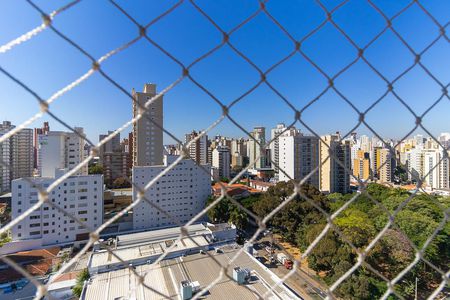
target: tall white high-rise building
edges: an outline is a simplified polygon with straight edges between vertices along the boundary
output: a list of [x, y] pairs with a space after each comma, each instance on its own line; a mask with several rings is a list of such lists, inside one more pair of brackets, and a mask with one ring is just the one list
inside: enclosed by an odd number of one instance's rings
[[[88, 175], [84, 176], [71, 176], [52, 190], [49, 194], [49, 201], [63, 208], [70, 214], [76, 217], [86, 225], [91, 228], [96, 228], [103, 223], [103, 182], [102, 175]], [[79, 241], [84, 241], [89, 239], [89, 230], [85, 228], [57, 209], [45, 203], [29, 215], [17, 225], [12, 228], [11, 232], [13, 241], [36, 239], [41, 239], [41, 246], [63, 243], [69, 243]], [[45, 190], [56, 178], [44, 177], [34, 177], [36, 178], [17, 179], [12, 182], [12, 219], [17, 218], [39, 201], [37, 186]], [[57, 176], [63, 174], [66, 170], [56, 170]]]
[[443, 159], [443, 154], [442, 150], [423, 150], [423, 165], [424, 169], [423, 172], [423, 176], [428, 176], [424, 178], [424, 181], [430, 188], [435, 189], [449, 189], [449, 159]]
[[296, 135], [300, 132], [294, 127], [287, 128], [285, 124], [283, 123], [278, 123], [275, 128], [271, 129], [271, 142], [270, 146], [271, 162], [273, 162], [272, 166], [277, 176], [279, 169], [277, 165], [279, 165], [279, 137], [282, 136], [294, 136]]
[[[319, 164], [319, 138], [312, 136], [297, 135], [295, 136], [283, 136], [279, 138], [279, 181], [289, 181], [290, 179], [301, 180], [315, 169]], [[318, 188], [319, 186], [319, 171], [317, 170], [306, 182]]]
[[[66, 169], [70, 170], [74, 168], [84, 160], [86, 156], [84, 150], [85, 140], [80, 136], [84, 136], [83, 128], [76, 127], [74, 128], [77, 133], [73, 132], [52, 131], [39, 135], [38, 140], [38, 169], [41, 177], [53, 177], [56, 169]], [[75, 175], [88, 175], [88, 167], [86, 163]]]
[[417, 180], [417, 178], [421, 178], [424, 174], [424, 156], [423, 149], [421, 148], [414, 148], [412, 149], [407, 151], [406, 154], [406, 165], [409, 171], [408, 174], [408, 179], [411, 180]]
[[[162, 176], [153, 186], [146, 190], [145, 197], [152, 203], [158, 206], [173, 218], [170, 218], [159, 210], [143, 200], [133, 208], [133, 225], [135, 230], [163, 227], [176, 226], [175, 220], [182, 224], [186, 223], [190, 220], [205, 207], [206, 201], [211, 192], [210, 165], [205, 165], [201, 166], [207, 171], [201, 169], [195, 162], [189, 159], [184, 159]], [[167, 168], [178, 157], [174, 156], [164, 156], [164, 165], [156, 166], [133, 167], [133, 183], [142, 189], [152, 180]], [[133, 186], [133, 202], [138, 200], [138, 190]]]
[[[0, 144], [0, 158], [4, 164], [0, 164], [0, 193], [7, 192], [11, 190], [11, 180], [19, 178], [32, 176], [34, 167], [33, 133], [33, 129], [24, 128]], [[16, 127], [8, 121], [4, 121], [0, 126], [0, 137]]]
[[212, 162], [213, 174], [216, 174], [216, 178], [213, 179], [218, 180], [222, 178], [230, 178], [230, 151], [228, 147], [224, 146], [218, 146], [213, 150], [212, 155]]
[[[163, 99], [162, 95], [150, 102], [151, 99], [156, 96], [156, 84], [145, 84], [143, 92], [137, 92], [133, 89], [132, 94], [134, 99], [133, 104], [133, 117], [136, 117], [141, 114], [144, 115], [138, 121], [133, 124], [133, 166], [142, 166], [163, 165], [163, 159]], [[146, 111], [140, 108], [143, 107], [147, 107]]]

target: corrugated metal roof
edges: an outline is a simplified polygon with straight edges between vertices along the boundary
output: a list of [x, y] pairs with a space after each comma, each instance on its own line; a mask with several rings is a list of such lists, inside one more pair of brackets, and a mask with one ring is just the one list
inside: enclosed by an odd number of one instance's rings
[[[141, 275], [146, 274], [143, 282], [154, 290], [138, 285], [137, 277], [128, 269], [123, 269], [95, 275], [91, 279], [91, 283], [88, 284], [85, 299], [121, 299], [152, 300], [165, 299], [158, 292], [171, 299], [179, 299], [178, 291], [180, 282], [186, 280], [199, 282], [202, 289], [220, 277], [221, 266], [226, 266], [237, 253], [238, 249], [224, 247], [224, 253], [209, 252], [214, 256], [215, 260], [204, 254], [195, 254], [162, 261], [157, 265], [143, 265], [135, 267], [136, 272]], [[234, 261], [227, 272], [230, 278], [226, 277], [220, 279], [217, 284], [210, 288], [204, 298], [216, 300], [243, 299], [257, 299], [267, 292], [271, 286], [279, 279], [263, 268], [244, 251]], [[231, 279], [232, 275], [232, 268], [238, 266], [252, 270], [255, 279], [251, 284], [239, 285]], [[273, 294], [269, 294], [269, 299], [291, 299], [283, 287], [277, 287], [273, 289]]]

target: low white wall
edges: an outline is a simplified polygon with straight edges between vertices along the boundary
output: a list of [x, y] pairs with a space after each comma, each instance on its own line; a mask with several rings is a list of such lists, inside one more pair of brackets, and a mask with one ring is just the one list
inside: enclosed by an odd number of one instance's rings
[[0, 255], [12, 254], [13, 253], [24, 251], [39, 249], [42, 249], [43, 245], [42, 244], [42, 239], [29, 239], [31, 240], [26, 240], [16, 241], [10, 242], [0, 247]]

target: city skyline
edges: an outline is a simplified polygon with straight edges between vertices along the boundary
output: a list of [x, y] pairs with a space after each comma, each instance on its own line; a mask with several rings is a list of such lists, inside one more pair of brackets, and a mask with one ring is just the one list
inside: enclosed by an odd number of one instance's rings
[[[90, 67], [90, 61], [49, 31], [44, 31], [40, 36], [2, 55], [0, 61], [2, 68], [21, 80], [45, 99], [86, 72]], [[131, 116], [130, 99], [96, 73], [49, 106], [50, 110], [70, 125], [84, 127], [90, 139], [95, 140], [99, 134], [123, 125]], [[54, 25], [97, 58], [136, 36], [138, 30], [113, 5], [85, 2], [56, 19]], [[132, 89], [141, 90], [145, 83], [155, 83], [159, 92], [179, 78], [181, 73], [179, 66], [146, 41], [141, 41], [104, 63], [101, 68], [130, 93]], [[148, 30], [149, 35], [186, 65], [222, 41], [222, 37], [218, 31], [188, 3], [184, 3], [174, 11], [174, 17], [181, 21], [175, 24], [164, 20]], [[214, 54], [191, 68], [190, 74], [225, 104], [229, 104], [259, 81], [259, 73], [225, 45]], [[206, 128], [221, 116], [222, 109], [187, 78], [165, 94], [165, 128], [182, 140], [185, 133], [193, 128], [199, 129]], [[262, 13], [232, 35], [231, 42], [264, 71], [294, 50], [294, 46], [283, 32]], [[299, 110], [327, 87], [327, 80], [298, 53], [266, 76], [270, 83]], [[289, 125], [294, 119], [294, 112], [264, 83], [230, 109], [230, 115], [249, 131], [257, 124], [270, 128], [281, 121]], [[357, 57], [357, 51], [332, 25], [328, 24], [302, 44], [302, 50], [328, 74], [334, 75]], [[359, 115], [334, 91], [330, 90], [302, 114], [303, 120], [321, 135], [339, 131], [344, 134], [357, 124]], [[336, 80], [335, 85], [360, 111], [366, 109], [387, 90], [387, 86], [363, 61], [359, 60]], [[365, 53], [365, 57], [391, 81], [414, 63], [414, 55], [387, 30]], [[361, 47], [383, 29], [385, 21], [367, 2], [339, 8], [333, 15], [334, 19]], [[418, 115], [422, 113], [442, 95], [441, 87], [417, 65], [394, 84], [394, 90]], [[367, 122], [383, 136], [396, 139], [403, 137], [414, 125], [415, 119], [399, 101], [391, 94], [367, 114]], [[417, 53], [421, 51], [439, 34], [439, 29], [418, 7], [411, 7], [404, 16], [394, 20], [393, 25]], [[18, 125], [38, 111], [37, 101], [3, 74], [0, 78], [0, 97], [5, 104], [18, 103], [22, 109], [17, 110], [14, 105], [4, 105], [0, 117]], [[6, 30], [0, 40], [5, 43], [40, 23], [40, 16], [27, 3], [6, 3], [0, 23]], [[300, 12], [312, 20], [307, 24], [300, 24], [285, 4], [268, 2], [267, 9], [277, 19], [283, 18], [282, 24], [297, 38], [304, 36], [325, 18], [325, 11], [313, 3], [302, 3]], [[206, 12], [214, 17], [225, 30], [229, 30], [259, 8], [256, 2], [243, 4], [236, 10], [231, 2], [199, 3]], [[444, 59], [448, 46], [442, 38], [433, 45], [432, 53], [423, 55], [420, 60], [443, 85], [450, 72]], [[448, 101], [441, 101], [423, 120], [425, 126], [435, 136], [446, 130], [444, 111], [448, 110]], [[140, 4], [130, 8], [126, 3], [121, 3], [139, 22], [146, 23], [173, 3]], [[222, 134], [236, 137], [246, 135], [226, 119], [208, 134]], [[444, 22], [448, 4], [443, 1], [424, 4], [439, 22]], [[390, 18], [406, 5], [408, 1], [399, 1], [391, 5], [376, 3]], [[18, 28], [6, 26], [19, 12], [24, 20]], [[35, 127], [52, 119], [46, 115], [29, 127]], [[99, 12], [105, 23], [92, 25]], [[361, 125], [356, 131], [368, 134], [368, 129]], [[47, 3], [42, 3], [42, 8], [47, 11], [54, 9]], [[415, 24], [404, 22], [402, 18], [415, 18]], [[61, 125], [54, 122], [54, 130], [64, 130]], [[80, 30], [76, 32], [69, 30], [75, 23]], [[189, 29], [179, 25], [186, 22], [192, 25]], [[361, 12], [361, 19], [355, 18], [355, 12]], [[85, 22], [78, 24], [81, 14]], [[352, 16], [352, 25], [345, 20]], [[318, 39], [326, 42], [314, 43]]]
[[448, 250], [450, 246], [450, 122], [449, 0], [294, 0], [290, 1], [246, 0], [80, 1], [22, 0], [0, 4], [0, 185], [0, 298], [5, 300], [38, 298], [67, 299], [238, 299], [442, 299], [449, 296]]

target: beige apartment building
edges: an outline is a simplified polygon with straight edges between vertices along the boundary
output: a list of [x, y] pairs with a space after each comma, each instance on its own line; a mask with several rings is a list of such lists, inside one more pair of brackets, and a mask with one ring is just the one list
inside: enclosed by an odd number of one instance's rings
[[[137, 117], [140, 113], [144, 115], [133, 125], [133, 166], [146, 166], [163, 165], [163, 132], [162, 128], [163, 124], [163, 99], [162, 95], [151, 102], [149, 102], [156, 94], [156, 84], [145, 84], [143, 92], [136, 92], [133, 88], [132, 93], [134, 100], [133, 103], [133, 118]], [[146, 111], [141, 109], [142, 107], [146, 107]]]
[[[4, 165], [0, 165], [0, 193], [11, 191], [11, 181], [18, 178], [27, 177], [32, 176], [34, 167], [33, 135], [33, 130], [28, 128], [24, 128], [0, 144], [0, 158], [4, 163]], [[16, 127], [8, 121], [4, 121], [0, 125], [0, 137]]]
[[201, 131], [197, 132], [195, 130], [185, 135], [185, 144], [191, 142], [189, 149], [189, 157], [199, 164], [204, 165], [212, 162], [208, 161], [208, 136], [205, 134], [200, 137]]
[[389, 183], [393, 181], [393, 171], [395, 167], [395, 161], [392, 157], [390, 153], [389, 149], [383, 148], [377, 151], [379, 154], [379, 167], [378, 171], [379, 181], [383, 183]]

